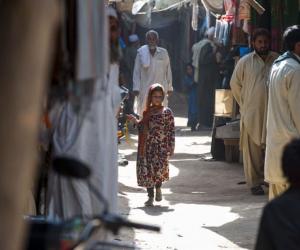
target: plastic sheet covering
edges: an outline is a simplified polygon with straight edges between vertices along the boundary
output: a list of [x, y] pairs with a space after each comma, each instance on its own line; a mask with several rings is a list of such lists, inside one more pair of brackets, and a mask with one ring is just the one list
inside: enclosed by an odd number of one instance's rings
[[216, 14], [223, 14], [224, 12], [223, 0], [201, 0], [203, 4], [207, 9]]

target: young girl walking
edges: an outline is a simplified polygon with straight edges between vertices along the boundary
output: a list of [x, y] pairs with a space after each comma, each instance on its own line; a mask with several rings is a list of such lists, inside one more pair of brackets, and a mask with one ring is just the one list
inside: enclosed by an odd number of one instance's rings
[[138, 186], [147, 187], [148, 199], [145, 203], [146, 206], [153, 206], [154, 198], [154, 188], [155, 190], [155, 200], [158, 202], [162, 200], [161, 186], [163, 182], [169, 180], [169, 165], [168, 161], [170, 156], [174, 155], [175, 137], [174, 117], [170, 108], [163, 106], [163, 101], [165, 97], [165, 93], [161, 84], [153, 84], [149, 88], [145, 110], [144, 110], [142, 119], [138, 120], [132, 115], [128, 115], [128, 119], [136, 123], [139, 131], [137, 162], [137, 178]]

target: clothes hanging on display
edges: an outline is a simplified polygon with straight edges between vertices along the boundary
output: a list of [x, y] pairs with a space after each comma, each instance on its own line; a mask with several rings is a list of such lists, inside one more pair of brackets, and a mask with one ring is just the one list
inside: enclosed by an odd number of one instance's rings
[[289, 26], [299, 23], [299, 13], [300, 13], [299, 9], [300, 5], [299, 0], [257, 0], [258, 3], [265, 8], [266, 11], [261, 15], [254, 9], [252, 7], [251, 14], [251, 29], [253, 30], [256, 28], [262, 27], [271, 30], [271, 35], [272, 37], [271, 42], [271, 46], [272, 50], [277, 51], [282, 51], [282, 35], [285, 29]]
[[199, 4], [197, 0], [192, 0], [191, 5], [192, 3], [192, 23], [191, 21], [192, 29], [195, 31], [199, 30], [198, 29], [198, 21], [199, 17], [198, 19], [199, 13]]
[[236, 12], [236, 5], [237, 1], [235, 0], [224, 0], [224, 6], [225, 12], [226, 14], [224, 15], [229, 16], [235, 16]]
[[257, 11], [254, 10], [254, 8], [251, 8], [251, 20], [250, 22], [251, 30], [253, 30], [257, 28], [264, 28], [268, 30], [271, 30], [271, 2], [268, 0], [257, 0], [261, 6], [262, 6], [265, 8], [265, 12], [261, 15], [258, 14]]
[[234, 21], [232, 27], [232, 36], [231, 41], [232, 45], [248, 44], [248, 39], [247, 34], [243, 31], [241, 22], [238, 15], [239, 5], [239, 1], [234, 1], [235, 9], [236, 10], [234, 14]]
[[242, 0], [241, 4], [242, 3], [246, 3], [250, 6], [255, 9], [256, 12], [260, 15], [262, 15], [265, 11], [265, 9], [258, 1], [254, 0]]
[[216, 20], [215, 38], [217, 42], [225, 46], [229, 46], [230, 42], [231, 30], [233, 22], [232, 21], [228, 21], [224, 18], [219, 19], [221, 20]]
[[223, 0], [201, 0], [206, 9], [216, 14], [222, 14], [224, 13], [223, 4]]
[[265, 8], [258, 3], [257, 1], [253, 0], [241, 0], [239, 7], [239, 12], [238, 17], [241, 22], [242, 20], [243, 26], [243, 31], [248, 34], [252, 33], [251, 32], [250, 24], [251, 16], [251, 7], [260, 15], [261, 15], [265, 12]]
[[218, 19], [216, 20], [215, 31], [215, 38], [218, 43], [223, 45], [225, 46], [229, 46], [230, 44], [232, 25], [233, 25], [236, 13], [236, 0], [225, 0], [224, 3], [225, 15], [223, 15]]
[[283, 31], [283, 8], [282, 1], [280, 0], [272, 0], [271, 7], [271, 33], [272, 39], [271, 46], [272, 50], [276, 51], [280, 51], [281, 49], [281, 35]]
[[243, 26], [243, 31], [248, 34], [250, 34], [249, 21], [251, 17], [251, 11], [250, 6], [248, 2], [249, 1], [242, 0], [240, 3], [238, 17], [241, 22], [242, 20]]

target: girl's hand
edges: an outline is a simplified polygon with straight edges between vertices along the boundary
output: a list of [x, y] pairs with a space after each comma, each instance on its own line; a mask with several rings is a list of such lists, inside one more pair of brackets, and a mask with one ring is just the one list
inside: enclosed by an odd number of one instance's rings
[[126, 115], [126, 118], [130, 121], [134, 122], [136, 125], [138, 122], [135, 116], [131, 114], [130, 115]]

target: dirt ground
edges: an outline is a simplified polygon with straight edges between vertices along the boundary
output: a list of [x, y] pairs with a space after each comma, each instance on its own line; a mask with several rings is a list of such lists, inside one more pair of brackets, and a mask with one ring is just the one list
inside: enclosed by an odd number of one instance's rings
[[129, 162], [127, 166], [119, 166], [119, 201], [120, 213], [132, 220], [145, 223], [158, 225], [162, 228], [160, 234], [141, 230], [123, 230], [120, 235], [116, 236], [116, 240], [133, 244], [141, 249], [201, 249], [205, 250], [218, 249], [253, 249], [255, 243], [257, 230], [262, 208], [267, 201], [267, 196], [252, 196], [245, 184], [239, 184], [244, 181], [242, 164], [232, 164], [212, 160], [210, 154], [210, 145], [211, 141], [210, 132], [192, 132], [185, 127], [187, 119], [182, 115], [185, 111], [184, 98], [180, 101], [169, 105], [175, 112], [176, 138], [175, 154], [170, 161], [170, 180], [163, 184], [162, 190], [163, 194], [163, 201], [155, 203], [154, 207], [145, 207], [144, 203], [147, 198], [147, 192], [142, 188], [137, 186], [135, 165], [137, 141], [135, 133], [131, 133], [129, 142], [122, 141], [118, 151], [127, 157]]

